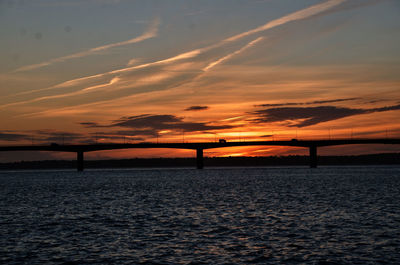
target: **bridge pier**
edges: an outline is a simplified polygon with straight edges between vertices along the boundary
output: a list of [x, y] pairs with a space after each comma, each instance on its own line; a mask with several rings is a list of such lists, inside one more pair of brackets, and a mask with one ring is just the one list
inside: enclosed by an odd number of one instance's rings
[[310, 168], [317, 168], [317, 146], [313, 145], [309, 147], [309, 150]]
[[82, 151], [78, 151], [77, 154], [77, 171], [83, 171], [84, 169], [84, 152]]
[[203, 153], [203, 149], [196, 149], [196, 161], [197, 169], [203, 169], [204, 165]]

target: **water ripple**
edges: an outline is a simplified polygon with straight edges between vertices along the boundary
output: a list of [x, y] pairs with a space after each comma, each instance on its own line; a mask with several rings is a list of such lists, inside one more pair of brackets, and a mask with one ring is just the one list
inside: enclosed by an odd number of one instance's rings
[[278, 264], [400, 264], [400, 167], [326, 167], [313, 170], [301, 168], [207, 169], [202, 171], [185, 169], [170, 170], [121, 170], [89, 171], [82, 173], [64, 171], [20, 172], [0, 172], [0, 263], [17, 264]]

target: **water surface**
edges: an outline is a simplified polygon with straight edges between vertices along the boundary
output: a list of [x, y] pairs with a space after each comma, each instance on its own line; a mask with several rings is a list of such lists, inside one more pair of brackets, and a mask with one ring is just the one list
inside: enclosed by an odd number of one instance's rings
[[15, 264], [233, 264], [400, 264], [400, 167], [323, 167], [316, 169], [290, 167], [286, 168], [226, 168], [197, 170], [191, 169], [101, 170], [81, 172], [69, 171], [0, 171], [0, 263]]

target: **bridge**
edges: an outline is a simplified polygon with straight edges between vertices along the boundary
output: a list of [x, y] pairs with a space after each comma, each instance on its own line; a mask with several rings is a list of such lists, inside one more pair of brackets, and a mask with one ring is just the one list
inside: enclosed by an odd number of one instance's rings
[[196, 150], [196, 163], [197, 169], [202, 169], [204, 166], [203, 150], [208, 149], [243, 146], [282, 146], [308, 148], [309, 150], [309, 166], [312, 168], [316, 168], [318, 163], [317, 148], [320, 147], [344, 145], [365, 144], [400, 144], [400, 139], [346, 139], [324, 140], [298, 140], [296, 139], [280, 141], [260, 141], [234, 142], [204, 142], [182, 143], [132, 143], [120, 144], [116, 143], [100, 144], [83, 144], [69, 145], [49, 144], [51, 145], [0, 146], [0, 151], [47, 151], [70, 152], [75, 152], [77, 155], [77, 171], [84, 171], [84, 153], [86, 152], [110, 150], [121, 149], [132, 149], [155, 148], [187, 149]]

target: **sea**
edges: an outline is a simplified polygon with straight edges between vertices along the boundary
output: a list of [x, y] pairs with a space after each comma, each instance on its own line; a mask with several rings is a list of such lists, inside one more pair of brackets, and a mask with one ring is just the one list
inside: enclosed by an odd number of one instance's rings
[[400, 264], [400, 166], [340, 166], [311, 169], [304, 167], [226, 168], [207, 168], [200, 170], [188, 168], [166, 169], [120, 169], [90, 170], [79, 172], [63, 170], [31, 171], [0, 171], [0, 264]]

